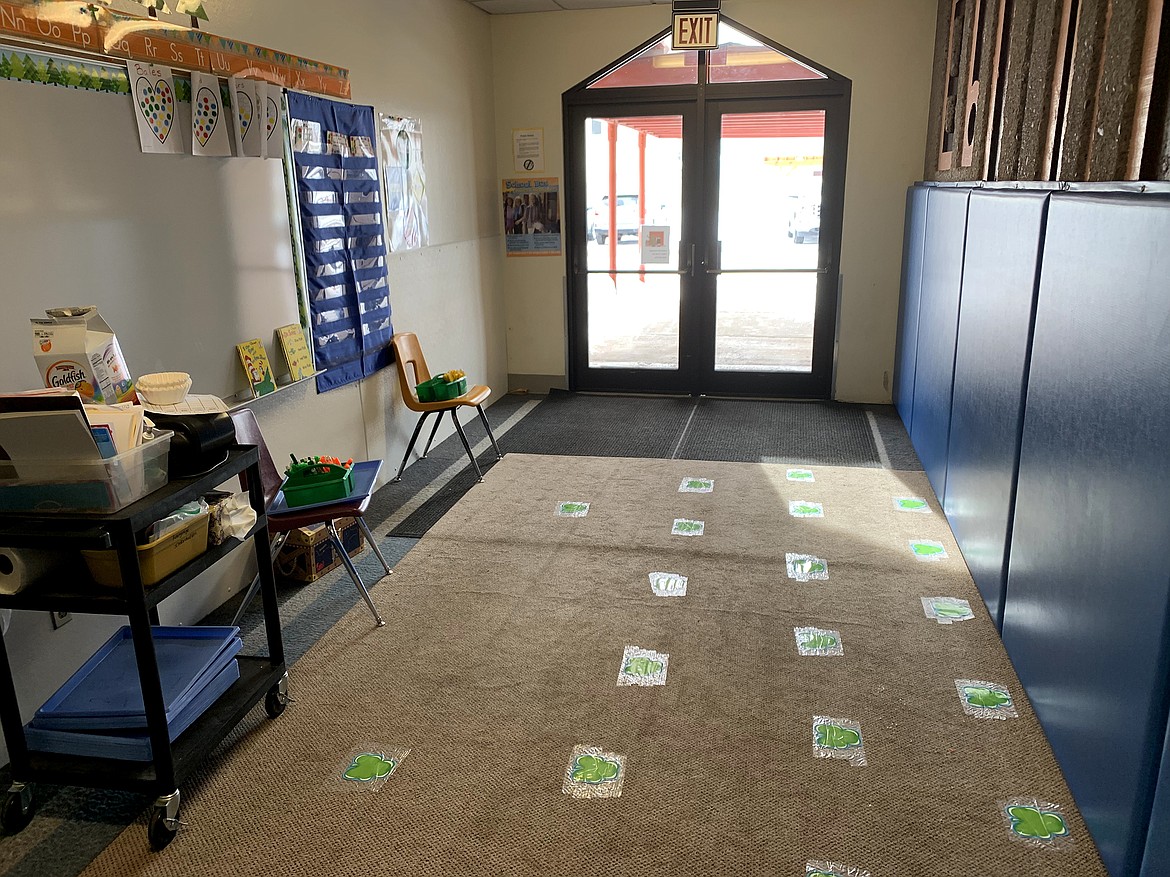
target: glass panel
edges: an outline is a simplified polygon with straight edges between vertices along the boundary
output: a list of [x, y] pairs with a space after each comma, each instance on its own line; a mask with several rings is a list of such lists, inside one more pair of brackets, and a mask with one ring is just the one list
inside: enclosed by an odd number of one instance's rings
[[678, 369], [679, 361], [680, 278], [677, 272], [682, 178], [682, 119], [680, 115], [585, 119], [585, 191], [589, 205], [586, 217], [586, 267], [588, 274], [588, 364], [590, 368]]
[[679, 364], [680, 277], [676, 274], [618, 275], [613, 280], [607, 274], [590, 274], [588, 280], [588, 296], [589, 368], [606, 368], [677, 369]]
[[740, 32], [721, 19], [719, 27], [719, 48], [708, 53], [708, 80], [712, 83], [770, 81], [821, 79], [827, 78], [824, 74]]
[[662, 41], [653, 45], [604, 76], [590, 84], [588, 88], [605, 88], [692, 84], [698, 83], [698, 52], [694, 50], [674, 51], [671, 47], [671, 37], [669, 33]]
[[721, 270], [810, 269], [817, 268], [822, 170], [824, 143], [824, 111], [803, 111], [783, 113], [723, 114], [720, 159], [718, 234], [721, 245]]
[[811, 373], [817, 274], [810, 272], [791, 274], [761, 273], [755, 274], [719, 275], [717, 287], [716, 343], [715, 371], [782, 372]]
[[[588, 238], [587, 271], [630, 270], [677, 271], [682, 171], [682, 116], [646, 116], [609, 119], [585, 119], [586, 193], [588, 204], [585, 227]], [[659, 254], [665, 251], [666, 262], [658, 261], [640, 248], [639, 229], [644, 225], [664, 228]], [[616, 219], [617, 239], [613, 250], [609, 247], [611, 218]], [[616, 207], [610, 214], [611, 185]], [[611, 179], [611, 138], [614, 152]]]

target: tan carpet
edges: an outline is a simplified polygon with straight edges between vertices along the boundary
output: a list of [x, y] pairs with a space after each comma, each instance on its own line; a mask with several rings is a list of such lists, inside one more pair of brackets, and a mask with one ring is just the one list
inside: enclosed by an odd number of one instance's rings
[[[127, 829], [84, 874], [124, 875], [803, 875], [807, 860], [839, 861], [883, 877], [919, 875], [1105, 876], [1105, 871], [922, 473], [815, 467], [815, 484], [788, 483], [784, 466], [511, 455], [457, 505], [372, 593], [389, 625], [377, 631], [360, 604], [292, 668], [293, 703], [277, 722], [255, 711], [205, 772], [184, 787], [183, 828], [164, 853], [149, 853], [142, 824]], [[565, 769], [577, 744], [593, 744], [628, 758], [620, 798], [577, 800], [561, 792]], [[998, 802], [1025, 797], [1062, 805], [1072, 840], [1056, 849], [1031, 846], [1010, 836]], [[812, 721], [819, 714], [860, 722], [868, 766], [813, 756]], [[987, 680], [1008, 686], [1020, 717], [998, 722], [964, 715], [954, 680]], [[340, 779], [352, 751], [376, 745], [412, 750], [397, 772], [377, 790]], [[629, 644], [670, 654], [666, 687], [616, 687], [623, 648]], [[846, 653], [840, 657], [801, 657], [792, 631], [800, 625], [838, 630]], [[976, 619], [945, 626], [925, 617], [919, 598], [940, 595], [969, 599]], [[830, 580], [800, 583], [785, 575], [785, 551], [827, 558]], [[655, 597], [646, 576], [656, 570], [688, 575], [687, 597]], [[906, 543], [911, 537], [942, 541], [951, 558], [935, 563], [915, 561]], [[928, 496], [932, 515], [897, 512], [894, 495]], [[824, 519], [790, 518], [788, 500], [823, 502]], [[702, 537], [670, 536], [675, 517], [705, 521]], [[678, 493], [683, 476], [715, 478], [712, 494]], [[586, 518], [555, 517], [558, 501], [589, 501]]]

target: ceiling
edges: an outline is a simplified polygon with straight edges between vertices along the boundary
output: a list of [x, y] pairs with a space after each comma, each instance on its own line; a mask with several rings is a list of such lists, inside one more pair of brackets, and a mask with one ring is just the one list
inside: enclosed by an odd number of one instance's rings
[[467, 0], [473, 5], [490, 14], [507, 14], [575, 10], [658, 5], [671, 7], [671, 0]]

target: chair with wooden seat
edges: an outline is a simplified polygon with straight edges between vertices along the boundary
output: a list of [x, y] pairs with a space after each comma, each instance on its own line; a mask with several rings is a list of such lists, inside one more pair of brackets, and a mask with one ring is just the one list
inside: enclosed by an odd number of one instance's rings
[[[393, 572], [384, 557], [363, 517], [371, 498], [370, 493], [360, 497], [340, 499], [326, 504], [316, 504], [301, 509], [295, 507], [267, 515], [269, 534], [272, 541], [272, 556], [276, 556], [290, 532], [303, 527], [325, 524], [330, 541], [379, 627], [385, 624], [372, 601], [367, 588], [342, 542], [336, 523], [339, 518], [355, 518], [376, 556], [388, 575]], [[259, 467], [266, 509], [271, 510], [283, 483], [283, 479], [266, 445], [253, 412], [245, 408], [231, 412], [238, 444], [258, 446], [259, 453]], [[253, 580], [231, 624], [237, 626], [246, 608], [259, 590], [260, 581], [258, 575]], [[246, 489], [246, 474], [241, 474], [241, 482]]]
[[394, 481], [400, 481], [410, 455], [416, 443], [426, 419], [433, 413], [439, 414], [420, 459], [426, 458], [441, 422], [443, 412], [449, 411], [455, 427], [480, 481], [483, 482], [483, 475], [463, 428], [458, 419], [457, 412], [460, 407], [474, 407], [478, 414], [499, 460], [504, 456], [498, 447], [482, 405], [491, 394], [491, 389], [483, 385], [476, 385], [460, 396], [449, 400], [430, 402], [419, 402], [415, 389], [417, 385], [431, 379], [431, 374], [428, 368], [416, 335], [412, 333], [396, 333], [392, 340], [402, 396], [408, 409], [421, 413]]

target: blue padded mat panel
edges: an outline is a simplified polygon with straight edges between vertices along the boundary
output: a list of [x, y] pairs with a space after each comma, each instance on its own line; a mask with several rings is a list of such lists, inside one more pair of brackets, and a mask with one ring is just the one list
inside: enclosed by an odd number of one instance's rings
[[997, 626], [1001, 625], [1010, 519], [1023, 418], [1024, 383], [1036, 287], [1038, 261], [1048, 192], [974, 192], [969, 204], [948, 450], [944, 509], [973, 577]]
[[907, 430], [911, 428], [917, 341], [922, 264], [927, 216], [928, 187], [914, 186], [907, 191], [900, 298], [893, 387], [893, 402]]
[[1168, 731], [1163, 749], [1161, 766], [1140, 877], [1164, 877], [1170, 873], [1170, 731]]
[[1054, 194], [1050, 200], [1027, 397], [1002, 638], [1034, 705], [1107, 866], [1113, 875], [1135, 875], [1140, 867], [1166, 722], [1170, 608], [1170, 372], [1170, 246], [1170, 197], [1094, 194]]
[[944, 499], [954, 363], [969, 193], [966, 189], [931, 188], [928, 194], [928, 212], [923, 255], [913, 402], [910, 438], [939, 500]]

